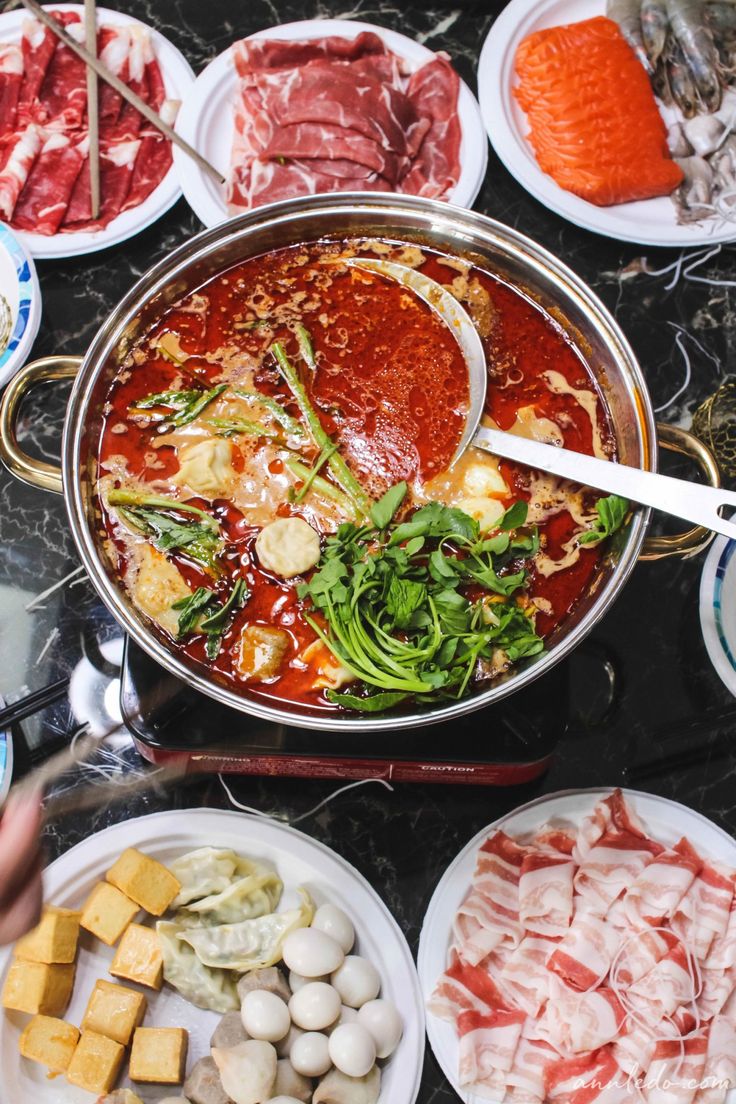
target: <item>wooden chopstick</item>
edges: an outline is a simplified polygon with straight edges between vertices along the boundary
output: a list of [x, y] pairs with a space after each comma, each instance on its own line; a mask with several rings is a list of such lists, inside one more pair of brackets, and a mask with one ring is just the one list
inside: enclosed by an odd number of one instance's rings
[[[86, 71], [87, 83], [87, 102], [89, 149], [88, 157], [91, 191], [91, 213], [93, 219], [98, 219], [100, 211], [100, 175], [99, 142], [98, 75], [91, 65], [87, 65]], [[85, 35], [87, 51], [97, 59], [97, 33], [96, 0], [85, 0]]]
[[219, 184], [225, 184], [224, 176], [166, 123], [160, 118], [158, 114], [100, 61], [72, 38], [61, 25], [34, 0], [22, 0], [23, 6], [52, 31], [61, 41], [87, 64], [99, 77], [110, 85], [168, 139], [191, 158]]

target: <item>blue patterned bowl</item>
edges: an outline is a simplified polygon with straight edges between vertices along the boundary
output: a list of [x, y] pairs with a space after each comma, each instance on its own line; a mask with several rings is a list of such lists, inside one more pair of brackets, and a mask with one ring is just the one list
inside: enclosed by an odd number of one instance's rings
[[11, 309], [13, 321], [12, 331], [7, 346], [0, 355], [0, 386], [6, 383], [27, 360], [36, 337], [41, 319], [41, 295], [34, 263], [12, 231], [4, 224], [0, 222], [0, 292], [7, 300]]

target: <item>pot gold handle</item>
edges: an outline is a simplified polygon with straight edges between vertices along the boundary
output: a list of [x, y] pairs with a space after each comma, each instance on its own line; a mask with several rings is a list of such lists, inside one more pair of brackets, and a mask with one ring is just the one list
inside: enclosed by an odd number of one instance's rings
[[62, 468], [31, 457], [20, 447], [17, 437], [17, 421], [22, 400], [29, 391], [38, 384], [75, 377], [81, 366], [83, 358], [74, 356], [48, 356], [31, 362], [24, 366], [8, 384], [0, 401], [0, 458], [11, 473], [20, 480], [34, 487], [63, 494]]
[[[715, 458], [707, 446], [690, 432], [673, 425], [657, 422], [657, 436], [660, 446], [667, 450], [677, 452], [696, 461], [703, 472], [709, 485], [715, 488], [720, 487], [720, 474]], [[672, 556], [690, 557], [695, 555], [708, 546], [714, 535], [712, 531], [700, 526], [696, 526], [682, 533], [668, 536], [649, 537], [645, 540], [640, 560], [655, 560]]]

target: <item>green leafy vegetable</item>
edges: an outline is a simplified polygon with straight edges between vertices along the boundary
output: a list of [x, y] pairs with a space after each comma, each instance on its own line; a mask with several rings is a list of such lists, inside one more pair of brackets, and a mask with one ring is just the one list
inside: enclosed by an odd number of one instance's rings
[[294, 497], [294, 502], [298, 503], [302, 501], [311, 488], [321, 469], [334, 453], [337, 449], [337, 444], [332, 444], [328, 447], [323, 449], [307, 476], [301, 489]]
[[194, 632], [207, 634], [205, 648], [208, 658], [215, 659], [219, 653], [223, 638], [229, 627], [236, 611], [244, 605], [250, 595], [247, 585], [243, 579], [238, 579], [226, 601], [222, 605], [217, 605], [215, 593], [208, 588], [200, 587], [193, 594], [174, 603], [172, 609], [180, 611], [177, 636], [182, 637]]
[[396, 527], [391, 535], [390, 544], [395, 545], [418, 536], [439, 538], [456, 536], [469, 540], [477, 539], [479, 532], [477, 521], [457, 508], [449, 507], [437, 502], [431, 502], [414, 513], [410, 520]]
[[136, 402], [132, 409], [137, 410], [145, 410], [157, 407], [168, 407], [174, 412], [164, 420], [174, 429], [190, 423], [196, 419], [208, 405], [226, 390], [228, 384], [222, 384], [205, 391], [190, 390], [166, 391], [152, 394]]
[[193, 631], [202, 612], [210, 605], [214, 598], [214, 592], [204, 587], [199, 587], [192, 594], [173, 603], [172, 608], [180, 612], [178, 621], [177, 636], [181, 639]]
[[278, 434], [257, 422], [237, 417], [216, 417], [208, 420], [207, 424], [221, 431], [220, 436], [231, 436], [239, 434], [246, 434], [271, 438], [276, 438]]
[[354, 513], [354, 507], [352, 501], [336, 486], [317, 474], [313, 474], [313, 470], [294, 457], [286, 460], [286, 465], [292, 473], [305, 482], [311, 478], [311, 487], [324, 496], [338, 503], [345, 512], [350, 515]]
[[305, 432], [300, 423], [287, 412], [275, 399], [252, 390], [236, 389], [234, 395], [252, 405], [260, 405], [272, 415], [275, 421], [285, 429], [287, 433], [293, 436], [304, 436]]
[[389, 525], [405, 498], [407, 491], [407, 483], [403, 481], [391, 487], [371, 508], [370, 517], [377, 529], [384, 529]]
[[177, 550], [216, 576], [221, 572], [217, 559], [223, 548], [219, 526], [215, 519], [200, 509], [166, 497], [121, 490], [114, 490], [109, 493], [108, 503], [117, 508], [121, 517], [132, 527], [150, 537], [155, 547], [164, 552]]
[[333, 690], [326, 690], [326, 696], [329, 701], [342, 707], [364, 712], [382, 712], [399, 704], [407, 699], [408, 694], [399, 692], [381, 692], [364, 697], [359, 696], [346, 692], [337, 692]]
[[599, 517], [588, 530], [580, 534], [578, 538], [580, 544], [591, 544], [598, 543], [611, 535], [621, 527], [629, 510], [629, 501], [617, 495], [611, 495], [598, 500], [594, 506]]

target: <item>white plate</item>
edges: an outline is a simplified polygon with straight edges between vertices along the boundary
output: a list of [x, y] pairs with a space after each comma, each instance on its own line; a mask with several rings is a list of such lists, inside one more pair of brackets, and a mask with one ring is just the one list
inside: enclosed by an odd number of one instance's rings
[[736, 696], [736, 556], [736, 542], [720, 535], [713, 543], [702, 569], [699, 601], [701, 628], [705, 645], [710, 659], [718, 675], [731, 693]]
[[[188, 850], [205, 845], [222, 847], [273, 862], [285, 885], [282, 910], [298, 903], [297, 886], [306, 886], [318, 904], [329, 901], [344, 909], [355, 921], [358, 951], [376, 965], [382, 978], [382, 994], [397, 1005], [404, 1023], [404, 1038], [384, 1068], [380, 1104], [413, 1104], [418, 1093], [425, 1045], [423, 1003], [411, 952], [395, 920], [367, 881], [341, 857], [306, 835], [270, 820], [234, 812], [203, 809], [189, 809], [160, 813], [120, 823], [85, 840], [52, 863], [45, 873], [45, 899], [58, 906], [78, 908], [96, 883], [126, 847], [136, 847], [165, 863]], [[0, 1100], [5, 1104], [90, 1104], [90, 1095], [58, 1078], [49, 1082], [42, 1066], [22, 1059], [18, 1052], [18, 1036], [29, 1016], [3, 1011], [0, 1021]], [[191, 1033], [187, 1068], [209, 1051], [209, 1038], [220, 1016], [195, 1008], [166, 985], [159, 994], [150, 995], [146, 1026], [181, 1026]], [[106, 977], [113, 950], [82, 932], [73, 999], [65, 1019], [79, 1024], [95, 980]], [[176, 1087], [136, 1087], [145, 1101], [155, 1101], [178, 1093]], [[4, 977], [11, 952], [0, 954], [0, 978]]]
[[0, 292], [8, 302], [12, 317], [12, 332], [6, 348], [0, 356], [0, 386], [4, 385], [23, 365], [27, 359], [39, 328], [41, 317], [42, 300], [35, 267], [32, 259], [14, 233], [4, 223], [0, 223]]
[[[176, 124], [176, 130], [226, 177], [229, 169], [233, 134], [234, 104], [237, 91], [237, 81], [230, 47], [211, 62], [197, 78], [184, 100]], [[369, 30], [380, 36], [391, 50], [417, 68], [435, 56], [433, 51], [404, 35], [369, 23], [339, 19], [313, 19], [284, 24], [259, 32], [249, 37], [286, 40], [315, 39], [334, 34], [351, 39]], [[462, 80], [457, 104], [462, 133], [460, 153], [461, 174], [458, 183], [447, 199], [454, 204], [469, 208], [478, 194], [485, 174], [488, 156], [487, 141], [477, 100]], [[229, 217], [223, 189], [188, 159], [179, 149], [174, 148], [174, 164], [183, 193], [193, 210], [207, 227], [216, 225]]]
[[[157, 220], [175, 203], [181, 193], [173, 165], [159, 184], [143, 203], [119, 215], [102, 230], [73, 233], [59, 233], [49, 236], [23, 231], [14, 231], [30, 254], [39, 259], [70, 257], [94, 252], [119, 243], [135, 235]], [[193, 71], [181, 53], [159, 32], [149, 27], [153, 48], [161, 69], [167, 97], [182, 100], [194, 81]], [[0, 15], [0, 42], [20, 42], [23, 23], [29, 13], [20, 8]], [[138, 20], [121, 12], [97, 7], [98, 24], [119, 25], [145, 25]], [[79, 4], [60, 3], [43, 6], [52, 11], [77, 11], [83, 16], [84, 8]]]
[[606, 207], [599, 207], [564, 190], [540, 169], [526, 136], [530, 130], [527, 120], [511, 91], [515, 82], [514, 61], [519, 43], [532, 32], [605, 14], [605, 0], [512, 0], [492, 25], [481, 53], [478, 76], [480, 107], [487, 131], [496, 152], [514, 178], [534, 197], [551, 210], [581, 227], [618, 240], [647, 245], [682, 247], [736, 240], [736, 225], [715, 217], [696, 224], [678, 225], [674, 205], [669, 196]]
[[[452, 921], [471, 884], [478, 848], [491, 831], [501, 828], [514, 838], [532, 834], [548, 821], [565, 821], [577, 825], [599, 800], [612, 792], [598, 788], [565, 791], [541, 797], [513, 811], [482, 830], [466, 845], [446, 871], [435, 890], [426, 913], [420, 939], [418, 962], [419, 979], [425, 1002], [429, 999], [439, 978], [446, 969]], [[672, 846], [685, 834], [702, 855], [736, 866], [736, 842], [724, 831], [700, 814], [676, 802], [637, 791], [623, 790], [626, 797], [654, 839]], [[461, 1099], [469, 1104], [482, 1104], [480, 1096], [461, 1088], [458, 1083], [458, 1041], [453, 1024], [429, 1014], [427, 1018], [427, 1032], [432, 1050], [446, 1077]], [[736, 1089], [727, 1096], [731, 1104], [736, 1100]]]

